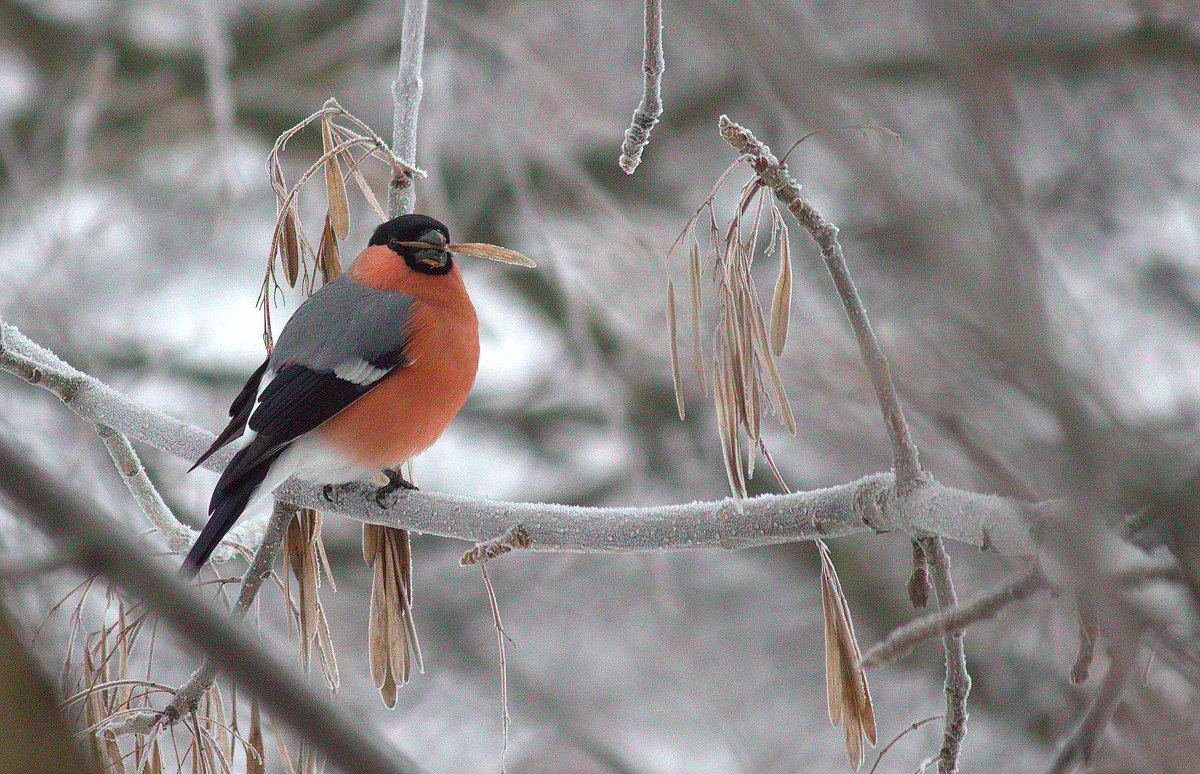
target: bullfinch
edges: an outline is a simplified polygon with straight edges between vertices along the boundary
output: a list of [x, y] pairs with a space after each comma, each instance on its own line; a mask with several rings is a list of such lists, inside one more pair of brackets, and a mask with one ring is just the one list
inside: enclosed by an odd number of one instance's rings
[[[460, 272], [448, 250], [448, 227], [429, 216], [410, 214], [382, 223], [347, 271], [319, 289], [300, 305], [286, 324], [267, 360], [255, 371], [230, 407], [230, 423], [195, 465], [240, 435], [241, 447], [219, 478], [210, 501], [209, 519], [179, 570], [184, 577], [193, 577], [245, 509], [292, 475], [326, 485], [361, 479], [398, 466], [432, 444], [462, 406], [476, 377], [479, 354], [478, 322]], [[392, 490], [403, 481], [389, 473]]]

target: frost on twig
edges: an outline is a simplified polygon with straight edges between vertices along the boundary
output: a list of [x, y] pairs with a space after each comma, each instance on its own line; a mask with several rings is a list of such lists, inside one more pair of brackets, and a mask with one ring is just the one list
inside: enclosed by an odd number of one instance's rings
[[621, 169], [628, 174], [632, 174], [640, 163], [642, 154], [649, 141], [650, 133], [662, 114], [661, 81], [665, 66], [662, 50], [662, 17], [661, 0], [644, 0], [644, 55], [643, 60], [644, 90], [642, 100], [633, 115], [631, 125], [626, 131], [619, 162]]

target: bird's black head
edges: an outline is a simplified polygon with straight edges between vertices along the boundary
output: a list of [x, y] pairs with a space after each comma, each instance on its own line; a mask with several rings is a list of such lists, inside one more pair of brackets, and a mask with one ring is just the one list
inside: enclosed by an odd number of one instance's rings
[[[424, 215], [408, 214], [390, 220], [377, 227], [367, 246], [384, 245], [400, 255], [411, 269], [424, 274], [439, 275], [448, 273], [453, 266], [451, 253], [443, 248], [450, 241], [447, 227], [438, 220]], [[405, 243], [422, 243], [431, 247], [420, 246]]]

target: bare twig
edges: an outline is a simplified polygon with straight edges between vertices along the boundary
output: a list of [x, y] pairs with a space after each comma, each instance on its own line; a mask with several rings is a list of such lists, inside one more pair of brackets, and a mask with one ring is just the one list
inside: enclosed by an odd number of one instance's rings
[[[179, 521], [170, 510], [149, 478], [136, 452], [125, 435], [103, 424], [97, 424], [96, 430], [106, 447], [119, 474], [142, 511], [166, 541], [171, 551], [178, 553], [185, 553], [197, 536], [196, 532]], [[222, 552], [228, 554], [232, 551], [227, 548]]]
[[1008, 604], [1025, 598], [1050, 586], [1037, 565], [968, 601], [920, 618], [892, 631], [886, 638], [878, 643], [863, 656], [862, 665], [866, 668], [877, 667], [901, 655], [926, 638], [951, 632], [960, 632], [975, 622], [991, 618]]
[[633, 115], [631, 126], [626, 131], [619, 162], [621, 169], [631, 175], [640, 163], [642, 154], [649, 141], [650, 133], [662, 114], [661, 81], [665, 66], [662, 50], [662, 15], [661, 0], [644, 0], [644, 55], [643, 59], [644, 89], [642, 100]]
[[[393, 84], [394, 116], [392, 149], [394, 154], [408, 165], [415, 166], [417, 145], [418, 113], [423, 91], [422, 71], [425, 27], [427, 7], [426, 0], [406, 0], [402, 24], [401, 53], [397, 77]], [[388, 211], [391, 218], [415, 210], [415, 193], [412, 172], [396, 170], [389, 186]]]
[[817, 243], [851, 323], [878, 398], [892, 444], [897, 487], [902, 492], [921, 483], [923, 478], [920, 466], [918, 450], [912, 440], [898, 400], [888, 365], [868, 320], [865, 309], [849, 275], [839, 240], [837, 227], [825, 220], [800, 193], [800, 186], [774, 154], [749, 131], [722, 115], [720, 119], [720, 129], [723, 137], [737, 150], [746, 155], [746, 159], [764, 183], [770, 187]]
[[1135, 648], [1109, 651], [1110, 665], [1097, 693], [1082, 716], [1070, 732], [1063, 737], [1054, 758], [1047, 769], [1047, 774], [1062, 774], [1077, 760], [1085, 764], [1089, 762], [1101, 734], [1110, 721], [1123, 694], [1128, 680], [1139, 660]]
[[[292, 505], [276, 501], [263, 538], [243, 578], [241, 588], [231, 616], [234, 621], [243, 619], [251, 606], [263, 582], [271, 574], [271, 565], [287, 530], [298, 509]], [[172, 722], [187, 715], [194, 710], [201, 696], [213, 682], [220, 665], [218, 661], [211, 658], [201, 665], [186, 683], [177, 690], [171, 702], [163, 712], [166, 720]]]
[[867, 774], [874, 774], [882, 759], [891, 748], [902, 738], [909, 733], [914, 731], [926, 724], [942, 717], [942, 715], [934, 715], [913, 723], [898, 734], [883, 747], [880, 751], [875, 762]]
[[115, 516], [67, 491], [47, 473], [28, 461], [27, 455], [0, 438], [0, 488], [17, 507], [64, 548], [64, 555], [78, 556], [81, 570], [102, 574], [152, 607], [181, 637], [206, 654], [271, 709], [272, 713], [323, 751], [339, 768], [349, 771], [416, 772], [419, 767], [399, 751], [381, 744], [382, 733], [360, 730], [361, 721], [352, 722], [332, 706], [326, 698], [312, 689], [296, 671], [247, 638], [231, 621], [208, 606], [198, 603], [192, 590], [177, 582], [166, 570], [151, 560], [117, 528]]
[[[939, 774], [952, 774], [957, 771], [957, 763], [962, 741], [966, 732], [967, 713], [966, 704], [971, 685], [971, 678], [967, 671], [962, 633], [948, 631], [943, 636], [946, 675], [944, 688], [946, 696], [945, 724], [942, 745], [938, 759]], [[928, 558], [932, 577], [932, 584], [940, 610], [953, 608], [957, 602], [950, 571], [950, 561], [939, 536], [921, 538], [922, 546]]]

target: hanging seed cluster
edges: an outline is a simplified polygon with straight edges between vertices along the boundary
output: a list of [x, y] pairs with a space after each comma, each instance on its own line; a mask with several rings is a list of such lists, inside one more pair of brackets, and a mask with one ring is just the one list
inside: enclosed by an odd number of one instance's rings
[[[690, 297], [694, 368], [705, 393], [711, 385], [725, 467], [731, 489], [736, 497], [744, 497], [759, 451], [786, 491], [761, 437], [763, 412], [769, 410], [792, 435], [796, 430], [794, 417], [775, 362], [786, 344], [792, 289], [792, 269], [787, 226], [770, 192], [756, 177], [743, 186], [736, 213], [726, 227], [718, 224], [713, 200], [734, 166], [729, 167], [718, 181], [711, 194], [685, 229], [689, 246]], [[764, 310], [751, 272], [765, 215], [770, 217], [769, 234], [764, 253], [778, 256], [779, 268], [768, 314]], [[701, 332], [702, 286], [706, 265], [710, 265], [718, 304], [717, 322], [711, 337], [711, 358], [705, 358]], [[667, 321], [672, 353], [672, 371], [680, 417], [685, 416], [678, 351], [677, 318], [673, 280], [668, 283]], [[702, 257], [696, 224], [707, 211], [709, 253]]]

